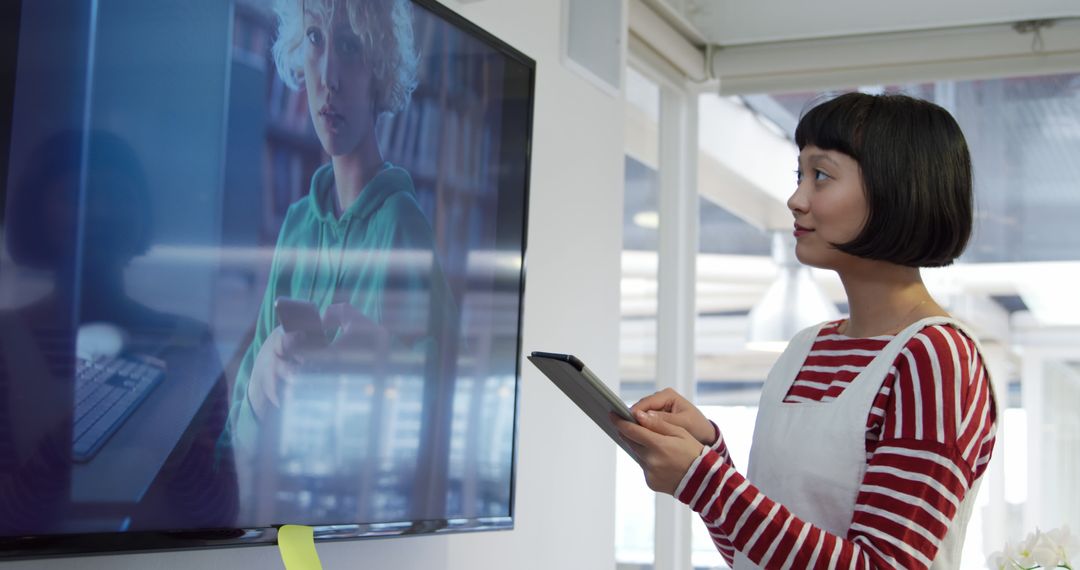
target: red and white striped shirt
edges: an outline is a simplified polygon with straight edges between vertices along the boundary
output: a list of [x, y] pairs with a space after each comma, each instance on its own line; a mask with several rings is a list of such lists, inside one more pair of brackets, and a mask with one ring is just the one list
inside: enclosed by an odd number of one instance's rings
[[[973, 341], [951, 325], [937, 325], [924, 328], [907, 343], [885, 378], [866, 421], [867, 470], [858, 493], [853, 520], [846, 536], [833, 535], [793, 516], [787, 509], [764, 496], [735, 469], [718, 429], [717, 440], [694, 461], [674, 495], [701, 515], [719, 551], [731, 565], [736, 549], [764, 567], [827, 568], [927, 568], [933, 560], [968, 489], [985, 470], [994, 445], [996, 411], [989, 390], [989, 380]], [[784, 402], [823, 402], [835, 399], [893, 337], [851, 338], [837, 333], [839, 321], [823, 326]]]

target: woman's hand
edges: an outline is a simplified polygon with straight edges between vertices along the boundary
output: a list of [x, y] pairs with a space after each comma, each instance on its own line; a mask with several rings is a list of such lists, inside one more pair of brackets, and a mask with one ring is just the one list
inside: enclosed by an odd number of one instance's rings
[[613, 416], [613, 420], [620, 433], [638, 455], [648, 487], [657, 492], [673, 494], [690, 466], [700, 453], [704, 446], [684, 428], [669, 422], [658, 412], [645, 412], [639, 411], [634, 413], [638, 425]]
[[301, 350], [305, 342], [305, 333], [287, 333], [279, 325], [270, 334], [260, 348], [253, 365], [247, 391], [248, 399], [257, 418], [262, 418], [268, 410], [280, 407], [280, 395], [283, 384], [291, 380], [295, 374], [297, 366], [303, 361]]
[[639, 412], [654, 412], [658, 417], [671, 424], [681, 427], [691, 434], [697, 441], [706, 446], [712, 445], [716, 439], [716, 434], [712, 423], [704, 416], [700, 410], [677, 392], [669, 387], [642, 399], [632, 406], [631, 410], [635, 415]]
[[331, 349], [339, 351], [354, 351], [361, 353], [365, 351], [377, 354], [386, 354], [389, 347], [390, 336], [385, 327], [373, 321], [354, 306], [346, 303], [336, 303], [327, 307], [323, 316], [323, 328], [328, 331], [338, 331], [336, 338], [331, 345]]
[[329, 305], [323, 317], [324, 329], [336, 334], [333, 342], [314, 359], [313, 368], [326, 372], [348, 374], [363, 371], [375, 373], [383, 368], [380, 364], [389, 360], [390, 348], [390, 335], [384, 327], [372, 320], [355, 307], [345, 303]]
[[367, 366], [389, 352], [389, 335], [385, 329], [365, 316], [353, 306], [342, 303], [327, 307], [322, 319], [324, 331], [338, 331], [335, 341], [327, 347], [324, 340], [325, 336], [313, 331], [285, 332], [281, 326], [276, 327], [263, 344], [254, 362], [248, 388], [248, 398], [256, 417], [261, 419], [269, 410], [281, 408], [280, 396], [284, 384], [293, 382], [302, 373], [328, 372], [347, 372], [359, 365]]

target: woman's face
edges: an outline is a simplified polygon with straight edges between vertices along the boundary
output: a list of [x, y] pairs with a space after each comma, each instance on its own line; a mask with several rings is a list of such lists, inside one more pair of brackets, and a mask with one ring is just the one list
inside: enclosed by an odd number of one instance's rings
[[327, 153], [332, 156], [346, 155], [355, 151], [361, 142], [372, 139], [376, 120], [374, 104], [372, 71], [363, 50], [360, 38], [352, 31], [345, 9], [346, 2], [337, 2], [334, 12], [328, 18], [318, 10], [306, 9], [304, 16], [304, 78], [309, 110], [319, 139]]
[[796, 256], [802, 263], [816, 267], [836, 269], [856, 258], [830, 245], [850, 242], [859, 234], [868, 216], [868, 209], [859, 165], [852, 157], [840, 152], [805, 146], [799, 156], [797, 189], [786, 203], [795, 218]]

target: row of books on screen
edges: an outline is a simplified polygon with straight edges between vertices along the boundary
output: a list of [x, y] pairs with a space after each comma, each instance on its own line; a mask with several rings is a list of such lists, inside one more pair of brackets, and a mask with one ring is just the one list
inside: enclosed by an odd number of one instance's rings
[[272, 217], [269, 221], [271, 233], [275, 234], [280, 225], [289, 206], [308, 191], [310, 177], [314, 166], [305, 160], [305, 155], [295, 150], [283, 145], [268, 146], [267, 151], [270, 157], [268, 170], [270, 174], [268, 178], [271, 202]]
[[276, 70], [271, 85], [268, 104], [269, 117], [272, 122], [298, 134], [309, 133], [313, 131], [312, 120], [309, 112], [305, 93], [288, 88], [276, 74]]
[[497, 158], [494, 146], [496, 133], [486, 127], [481, 116], [475, 118], [455, 110], [440, 109], [439, 101], [433, 98], [414, 98], [408, 111], [385, 122], [380, 126], [383, 152], [389, 159], [407, 165], [415, 178], [438, 179], [455, 190], [469, 192], [482, 192], [489, 177], [489, 167]]
[[269, 13], [263, 8], [256, 7], [250, 1], [240, 0], [236, 6], [236, 16], [232, 33], [233, 55], [234, 59], [240, 59], [260, 69], [265, 69], [268, 63], [271, 40], [272, 19]]

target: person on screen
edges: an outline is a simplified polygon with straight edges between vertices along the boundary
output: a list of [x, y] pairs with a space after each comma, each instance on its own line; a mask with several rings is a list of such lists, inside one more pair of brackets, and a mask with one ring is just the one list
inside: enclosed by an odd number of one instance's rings
[[[256, 448], [259, 422], [279, 408], [283, 383], [299, 378], [300, 364], [310, 368], [317, 362], [339, 367], [360, 353], [386, 345], [421, 352], [429, 365], [436, 364], [439, 329], [450, 321], [453, 301], [435, 251], [433, 231], [418, 203], [410, 173], [384, 160], [375, 129], [380, 117], [405, 110], [417, 83], [418, 56], [414, 44], [409, 0], [280, 0], [275, 7], [279, 22], [278, 36], [271, 50], [280, 76], [289, 88], [303, 90], [317, 137], [331, 161], [313, 172], [309, 194], [290, 206], [281, 227], [252, 341], [237, 370], [230, 421], [232, 443], [244, 448]], [[309, 334], [284, 331], [274, 304], [279, 297], [314, 302], [334, 343], [327, 350], [308, 346]]]
[[996, 409], [993, 391], [975, 336], [931, 297], [920, 276], [920, 267], [946, 266], [961, 254], [970, 236], [973, 214], [971, 161], [964, 137], [953, 117], [938, 105], [906, 96], [849, 93], [818, 105], [803, 115], [794, 134], [799, 153], [796, 190], [786, 203], [794, 217], [797, 259], [808, 265], [836, 271], [846, 291], [851, 317], [813, 326], [796, 335], [768, 375], [763, 388], [747, 473], [740, 472], [730, 459], [721, 431], [684, 397], [669, 389], [643, 398], [631, 408], [639, 423], [616, 421], [621, 434], [640, 455], [646, 480], [651, 489], [672, 495], [701, 515], [719, 552], [736, 568], [958, 568], [967, 523], [994, 445]]

